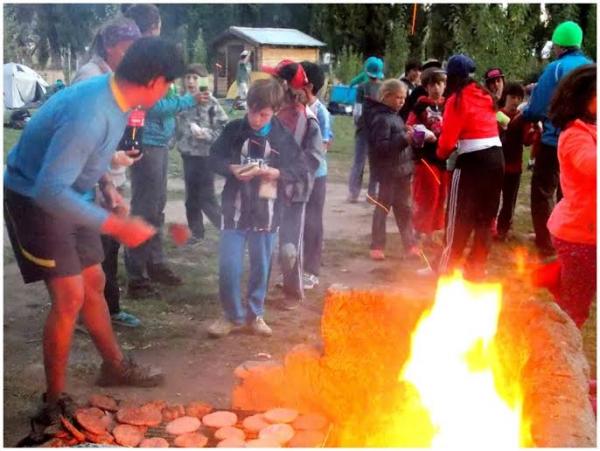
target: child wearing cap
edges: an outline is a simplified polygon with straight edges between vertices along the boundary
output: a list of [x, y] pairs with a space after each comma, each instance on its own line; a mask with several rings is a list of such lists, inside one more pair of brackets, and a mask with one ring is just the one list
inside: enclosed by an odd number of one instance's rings
[[[310, 289], [319, 284], [319, 278], [323, 241], [323, 215], [326, 193], [327, 167], [327, 161], [325, 157], [320, 164], [315, 174], [315, 179], [312, 191], [306, 207], [306, 212], [304, 232], [304, 270], [303, 283], [304, 289]], [[333, 132], [331, 128], [331, 120], [330, 113], [317, 96], [324, 84], [325, 75], [322, 69], [315, 63], [304, 61], [301, 64], [307, 76], [309, 83], [305, 91], [308, 101], [308, 106], [317, 118], [320, 127], [323, 149], [325, 153], [329, 150], [333, 139]]]
[[374, 178], [380, 184], [377, 198], [372, 200], [375, 206], [372, 223], [372, 236], [369, 256], [374, 260], [385, 260], [384, 250], [386, 239], [386, 221], [388, 213], [392, 210], [401, 236], [406, 254], [415, 257], [420, 255], [415, 239], [411, 216], [411, 178], [413, 170], [412, 153], [409, 146], [410, 139], [403, 121], [398, 113], [407, 96], [407, 88], [404, 83], [396, 79], [385, 80], [380, 89], [378, 100], [366, 99], [365, 126], [368, 131], [369, 149], [369, 158]]
[[504, 75], [501, 69], [497, 67], [495, 67], [487, 70], [484, 75], [484, 80], [486, 88], [491, 92], [496, 102], [499, 102], [502, 96], [504, 89]]
[[[248, 110], [246, 117], [229, 122], [210, 149], [210, 161], [212, 169], [226, 178], [222, 194], [222, 226], [219, 244], [219, 294], [225, 317], [214, 322], [207, 331], [211, 337], [221, 337], [249, 326], [254, 333], [269, 337], [273, 332], [264, 319], [264, 307], [275, 235], [281, 223], [281, 209], [283, 205], [306, 195], [308, 180], [314, 169], [309, 169], [304, 163], [299, 146], [275, 115], [283, 102], [284, 92], [277, 80], [264, 79], [253, 82], [247, 94]], [[242, 300], [241, 286], [246, 245], [249, 257], [249, 272], [246, 304]]]
[[500, 102], [502, 106], [501, 110], [510, 120], [506, 128], [498, 127], [505, 161], [505, 170], [502, 188], [502, 202], [497, 218], [494, 238], [501, 241], [505, 240], [511, 227], [519, 189], [522, 170], [523, 147], [532, 145], [538, 126], [524, 120], [518, 109], [525, 96], [524, 88], [519, 83], [509, 82], [506, 86]]
[[503, 178], [504, 162], [497, 124], [495, 101], [488, 91], [477, 83], [471, 76], [475, 71], [475, 65], [471, 58], [463, 54], [450, 57], [447, 67], [448, 98], [443, 117], [443, 128], [439, 139], [436, 153], [438, 158], [447, 159], [457, 146], [457, 159], [452, 178], [447, 217], [445, 243], [438, 269], [440, 273], [450, 272], [459, 266], [464, 249], [473, 233], [473, 244], [465, 265], [465, 277], [475, 280], [482, 280], [486, 274], [485, 267], [492, 240], [492, 224], [497, 214]]
[[[354, 121], [356, 126], [354, 155], [353, 164], [350, 173], [348, 185], [349, 192], [348, 197], [348, 201], [352, 203], [357, 202], [361, 190], [365, 164], [368, 156], [368, 131], [365, 127], [365, 122], [363, 118], [365, 99], [377, 99], [381, 81], [384, 77], [383, 69], [384, 64], [382, 59], [375, 57], [369, 57], [365, 62], [365, 68], [364, 72], [368, 78], [365, 82], [359, 84], [357, 88], [357, 93], [353, 113]], [[376, 197], [377, 185], [372, 176], [370, 174], [367, 193], [372, 198]]]
[[419, 98], [410, 113], [406, 125], [421, 127], [435, 136], [435, 140], [431, 142], [413, 143], [413, 148], [415, 160], [415, 168], [412, 187], [413, 191], [413, 223], [416, 232], [424, 235], [425, 241], [432, 241], [433, 232], [444, 229], [446, 196], [449, 182], [449, 173], [446, 169], [446, 162], [436, 157], [437, 140], [442, 130], [442, 122], [445, 100], [443, 96], [446, 85], [446, 75], [444, 71], [438, 68], [428, 68], [422, 73], [421, 84], [426, 89], [427, 95]]
[[176, 131], [175, 135], [177, 148], [181, 154], [183, 162], [185, 189], [185, 204], [187, 221], [194, 239], [198, 240], [204, 238], [203, 212], [218, 230], [221, 225], [221, 217], [220, 208], [215, 196], [214, 175], [209, 167], [208, 160], [210, 146], [217, 138], [228, 121], [228, 116], [218, 102], [208, 91], [208, 72], [202, 64], [192, 64], [187, 67], [184, 82], [185, 88], [190, 95], [197, 95], [202, 91], [206, 94], [195, 107], [177, 113]]
[[285, 93], [282, 107], [276, 115], [283, 125], [293, 136], [295, 141], [300, 147], [302, 151], [300, 157], [311, 170], [308, 182], [303, 191], [292, 198], [283, 205], [280, 231], [279, 235], [280, 257], [280, 265], [283, 275], [282, 285], [284, 296], [281, 308], [288, 310], [295, 309], [304, 298], [303, 278], [304, 266], [304, 240], [303, 236], [305, 223], [306, 205], [311, 196], [315, 180], [316, 172], [324, 158], [323, 146], [320, 128], [316, 117], [307, 105], [308, 99], [306, 92], [309, 86], [309, 82], [302, 65], [289, 60], [283, 60], [274, 68], [265, 67], [263, 70], [277, 77], [283, 85]]

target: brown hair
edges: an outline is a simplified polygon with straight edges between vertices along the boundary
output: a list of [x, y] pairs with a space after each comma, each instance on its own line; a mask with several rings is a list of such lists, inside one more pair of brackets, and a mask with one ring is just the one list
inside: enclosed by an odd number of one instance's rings
[[256, 110], [260, 110], [269, 107], [276, 111], [281, 107], [284, 97], [284, 90], [279, 82], [273, 78], [256, 80], [250, 87], [247, 96], [247, 104], [249, 109]]
[[431, 84], [435, 84], [441, 82], [446, 82], [446, 76], [445, 72], [441, 69], [434, 67], [430, 67], [423, 71], [421, 75], [421, 84], [424, 88]]
[[199, 76], [200, 77], [208, 77], [208, 72], [206, 68], [203, 64], [198, 64], [194, 63], [196, 64], [189, 64], [186, 69], [185, 74], [195, 74]]
[[554, 126], [563, 129], [573, 120], [578, 119], [593, 123], [596, 121], [596, 117], [590, 117], [588, 110], [589, 101], [596, 95], [596, 74], [597, 70], [595, 64], [588, 64], [575, 69], [562, 79], [554, 94], [550, 104], [548, 116]]
[[386, 79], [382, 84], [379, 90], [378, 98], [381, 102], [388, 94], [395, 93], [401, 90], [408, 91], [407, 87], [404, 83], [399, 80], [395, 79]]

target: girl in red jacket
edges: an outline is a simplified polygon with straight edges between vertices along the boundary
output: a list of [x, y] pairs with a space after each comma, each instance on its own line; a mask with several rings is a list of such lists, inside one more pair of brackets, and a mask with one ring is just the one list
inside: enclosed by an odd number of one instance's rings
[[596, 65], [586, 65], [575, 70], [562, 80], [550, 104], [549, 116], [554, 126], [562, 130], [558, 143], [558, 155], [560, 171], [560, 183], [563, 193], [563, 197], [554, 209], [547, 223], [552, 239], [553, 245], [557, 251], [560, 270], [560, 278], [557, 285], [552, 290], [558, 304], [574, 321], [580, 329], [587, 319], [596, 289], [596, 154], [597, 150], [596, 111]]
[[459, 54], [451, 57], [448, 62], [447, 69], [448, 98], [443, 117], [443, 129], [438, 141], [437, 154], [438, 158], [447, 159], [456, 147], [458, 156], [453, 174], [448, 205], [445, 244], [438, 269], [439, 273], [446, 273], [458, 266], [470, 235], [474, 232], [473, 244], [465, 266], [465, 277], [475, 280], [481, 279], [486, 275], [485, 266], [492, 239], [492, 224], [498, 210], [504, 170], [504, 161], [498, 130], [494, 100], [490, 93], [473, 80], [470, 75], [475, 71], [475, 64], [467, 55]]

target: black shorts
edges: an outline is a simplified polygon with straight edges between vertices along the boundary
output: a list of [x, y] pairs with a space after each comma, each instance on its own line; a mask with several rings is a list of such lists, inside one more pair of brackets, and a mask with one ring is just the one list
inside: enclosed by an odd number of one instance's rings
[[4, 193], [4, 217], [13, 250], [25, 283], [29, 283], [53, 278], [80, 274], [83, 269], [102, 262], [104, 258], [103, 250], [99, 232], [87, 227], [77, 226], [63, 220], [48, 213], [34, 203], [32, 199], [5, 188]]

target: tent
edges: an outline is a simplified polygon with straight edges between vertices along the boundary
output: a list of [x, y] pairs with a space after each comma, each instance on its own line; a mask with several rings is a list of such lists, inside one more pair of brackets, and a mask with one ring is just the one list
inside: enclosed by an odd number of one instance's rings
[[15, 63], [6, 63], [4, 66], [4, 107], [9, 109], [20, 108], [31, 102], [42, 100], [49, 85], [39, 74], [30, 68], [24, 65]]

